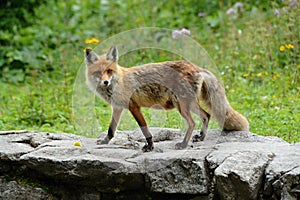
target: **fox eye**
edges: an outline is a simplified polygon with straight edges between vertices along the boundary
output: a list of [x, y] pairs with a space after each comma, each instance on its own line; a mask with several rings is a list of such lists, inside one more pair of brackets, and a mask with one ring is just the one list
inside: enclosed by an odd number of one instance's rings
[[111, 74], [113, 71], [114, 70], [108, 69], [107, 72], [109, 74]]
[[94, 74], [92, 75], [97, 76], [101, 76], [103, 74], [99, 71], [96, 71], [92, 73]]

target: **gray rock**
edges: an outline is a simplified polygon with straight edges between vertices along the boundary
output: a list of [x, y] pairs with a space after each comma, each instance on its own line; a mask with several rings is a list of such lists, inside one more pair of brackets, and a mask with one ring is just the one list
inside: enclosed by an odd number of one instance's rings
[[[45, 193], [45, 198], [72, 199], [143, 199], [147, 198], [200, 199], [299, 199], [300, 189], [300, 144], [292, 145], [278, 138], [258, 136], [248, 132], [224, 132], [216, 130], [210, 130], [203, 142], [189, 144], [185, 150], [175, 150], [175, 144], [182, 141], [184, 135], [182, 131], [173, 129], [151, 128], [155, 148], [153, 152], [144, 153], [140, 150], [145, 143], [145, 139], [140, 131], [118, 131], [110, 143], [106, 145], [96, 145], [96, 139], [92, 139], [70, 134], [55, 134], [26, 131], [0, 131], [0, 177], [29, 178], [50, 189]], [[33, 190], [41, 191], [40, 189], [20, 185], [16, 182], [9, 182], [2, 178], [1, 189], [0, 200], [19, 191], [27, 190], [21, 194], [26, 197]], [[74, 146], [74, 141], [81, 141], [82, 147]], [[16, 189], [12, 190], [7, 187], [8, 184], [14, 185]], [[44, 197], [31, 197], [38, 199], [43, 199]], [[104, 133], [99, 137], [105, 137]]]
[[199, 161], [196, 161], [192, 159], [176, 159], [170, 164], [153, 171], [148, 171], [147, 175], [149, 187], [152, 192], [168, 193], [197, 194], [208, 194], [208, 180], [203, 162]]
[[231, 155], [225, 158], [221, 165], [215, 170], [215, 174], [217, 190], [222, 199], [257, 199], [259, 190], [261, 187], [265, 168], [271, 158], [263, 152], [251, 151], [241, 151]]
[[273, 160], [267, 167], [265, 173], [266, 179], [264, 188], [265, 190], [265, 194], [274, 198], [289, 199], [293, 200], [300, 199], [300, 145], [290, 145], [288, 146], [278, 147], [275, 152], [275, 156]]
[[7, 181], [4, 179], [0, 178], [0, 199], [5, 200], [12, 200], [16, 199], [21, 200], [28, 200], [26, 199], [35, 200], [52, 200], [57, 199], [50, 194], [49, 194], [44, 190], [40, 188], [36, 188], [19, 184], [15, 181]]

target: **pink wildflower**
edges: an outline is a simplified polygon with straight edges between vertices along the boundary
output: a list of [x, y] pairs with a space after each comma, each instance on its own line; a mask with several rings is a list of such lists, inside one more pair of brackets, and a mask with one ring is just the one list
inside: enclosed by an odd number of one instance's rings
[[231, 8], [227, 10], [226, 13], [228, 15], [230, 15], [236, 13], [236, 10], [232, 8]]
[[183, 34], [188, 35], [192, 34], [190, 32], [190, 30], [183, 28], [180, 30], [174, 30], [172, 33], [172, 38], [175, 39], [179, 39]]
[[205, 17], [207, 15], [205, 13], [199, 12], [198, 15], [198, 17]]
[[235, 3], [234, 7], [239, 8], [243, 8], [243, 4], [240, 2], [236, 2], [238, 3]]

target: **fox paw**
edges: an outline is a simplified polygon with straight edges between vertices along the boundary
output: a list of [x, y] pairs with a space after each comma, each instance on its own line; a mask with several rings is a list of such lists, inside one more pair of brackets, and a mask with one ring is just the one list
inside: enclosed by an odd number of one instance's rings
[[183, 149], [187, 147], [187, 144], [183, 142], [179, 143], [178, 142], [175, 146], [175, 150], [176, 149], [178, 150]]
[[154, 147], [153, 146], [153, 145], [146, 144], [142, 149], [143, 152], [148, 152], [152, 151]]
[[108, 144], [110, 140], [106, 137], [102, 140], [98, 139], [97, 142], [98, 145], [104, 144]]
[[194, 143], [195, 142], [199, 142], [204, 140], [205, 136], [205, 134], [201, 133], [198, 135], [194, 135], [192, 138], [192, 142]]

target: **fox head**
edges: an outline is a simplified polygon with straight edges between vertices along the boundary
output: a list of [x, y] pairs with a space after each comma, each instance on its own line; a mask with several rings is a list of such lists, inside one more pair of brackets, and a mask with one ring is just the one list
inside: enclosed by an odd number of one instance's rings
[[117, 48], [113, 46], [108, 51], [105, 55], [98, 56], [98, 55], [89, 48], [85, 49], [85, 55], [86, 73], [88, 80], [94, 85], [105, 87], [107, 87], [111, 85], [112, 81], [116, 78], [116, 74], [118, 67], [118, 52]]

